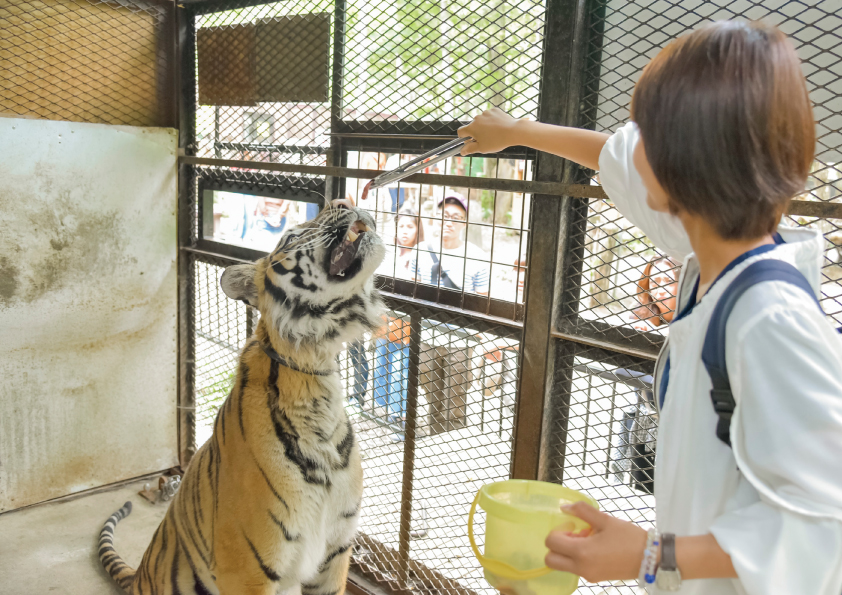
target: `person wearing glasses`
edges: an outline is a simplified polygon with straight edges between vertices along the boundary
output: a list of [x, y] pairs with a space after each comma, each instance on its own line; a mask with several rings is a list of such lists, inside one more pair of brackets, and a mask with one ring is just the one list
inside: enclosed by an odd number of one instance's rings
[[[471, 364], [475, 339], [460, 332], [454, 327], [437, 323], [421, 332], [422, 349], [420, 362], [421, 384], [426, 393], [429, 406], [428, 421], [428, 430], [431, 435], [466, 427], [467, 405], [466, 395], [473, 379]], [[431, 274], [427, 276], [424, 272], [416, 269], [419, 279], [429, 278], [431, 283], [442, 288], [487, 296], [489, 289], [488, 254], [473, 244], [466, 242], [464, 238], [467, 226], [468, 203], [462, 195], [454, 192], [447, 192], [438, 205], [441, 224], [441, 248], [437, 250], [428, 244], [422, 249], [428, 252], [433, 262]]]
[[[482, 295], [488, 295], [489, 289], [488, 254], [479, 247], [464, 240], [467, 224], [468, 202], [460, 193], [448, 192], [438, 204], [441, 224], [441, 246], [440, 251], [428, 244], [422, 250], [428, 251], [434, 264], [430, 276], [432, 284], [448, 289]], [[414, 272], [423, 278], [427, 276], [425, 272], [417, 269]]]

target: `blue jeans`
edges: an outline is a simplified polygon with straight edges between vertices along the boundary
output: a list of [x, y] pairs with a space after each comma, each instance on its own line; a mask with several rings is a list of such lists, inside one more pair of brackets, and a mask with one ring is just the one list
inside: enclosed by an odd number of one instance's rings
[[319, 213], [320, 209], [320, 205], [313, 203], [308, 203], [306, 206], [306, 221], [310, 221], [316, 217]]
[[391, 200], [391, 208], [390, 212], [397, 213], [405, 202], [406, 194], [406, 188], [388, 188]]
[[369, 365], [367, 360], [365, 347], [362, 342], [353, 342], [348, 347], [348, 352], [353, 368], [353, 379], [349, 397], [357, 400], [358, 404], [363, 407], [364, 401], [369, 375]]
[[405, 406], [408, 381], [409, 346], [401, 342], [391, 342], [384, 339], [376, 339], [376, 353], [377, 359], [374, 374], [374, 399], [376, 404], [385, 407], [389, 416], [403, 417], [405, 413]]

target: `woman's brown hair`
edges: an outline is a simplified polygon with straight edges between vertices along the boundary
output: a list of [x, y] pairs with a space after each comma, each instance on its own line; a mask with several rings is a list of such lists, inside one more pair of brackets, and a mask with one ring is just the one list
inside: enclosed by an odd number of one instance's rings
[[804, 189], [815, 152], [815, 123], [800, 62], [791, 43], [777, 28], [763, 24], [729, 21], [713, 23], [671, 42], [646, 66], [632, 96], [631, 116], [640, 129], [646, 156], [656, 177], [670, 197], [671, 208], [707, 218], [723, 239], [754, 239], [773, 232], [790, 199]]
[[663, 304], [656, 304], [651, 295], [651, 277], [656, 266], [663, 263], [668, 267], [670, 275], [677, 285], [680, 264], [668, 257], [654, 257], [645, 265], [641, 279], [637, 281], [638, 291], [636, 298], [642, 307], [634, 309], [632, 313], [639, 319], [648, 320], [656, 327], [671, 322], [675, 313], [671, 310], [663, 309]]

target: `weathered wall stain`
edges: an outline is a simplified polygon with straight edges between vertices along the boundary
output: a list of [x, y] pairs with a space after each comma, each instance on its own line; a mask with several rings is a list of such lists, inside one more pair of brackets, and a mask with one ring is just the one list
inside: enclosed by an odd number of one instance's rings
[[[34, 301], [54, 290], [82, 281], [94, 271], [102, 276], [111, 275], [119, 267], [133, 265], [132, 258], [123, 252], [122, 245], [128, 231], [118, 210], [103, 210], [77, 200], [67, 191], [54, 194], [48, 205], [38, 200], [37, 196], [51, 196], [50, 190], [54, 187], [53, 174], [42, 170], [33, 182], [34, 195], [27, 196], [23, 205], [16, 201], [23, 197], [0, 193], [0, 210], [9, 213], [19, 211], [17, 216], [9, 215], [11, 225], [3, 226], [3, 237], [0, 241], [0, 253], [7, 253], [21, 246], [27, 246], [27, 258], [18, 261], [19, 268], [14, 268], [13, 286], [1, 293], [7, 303], [14, 297], [19, 300]], [[74, 190], [73, 195], [86, 195], [94, 189], [79, 186]]]
[[18, 287], [18, 270], [8, 257], [0, 257], [0, 306], [9, 302], [16, 294]]

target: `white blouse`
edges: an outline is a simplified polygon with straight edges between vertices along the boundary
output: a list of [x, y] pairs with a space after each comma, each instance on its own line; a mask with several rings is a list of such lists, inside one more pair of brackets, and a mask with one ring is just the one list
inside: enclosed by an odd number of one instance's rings
[[[717, 418], [710, 399], [711, 382], [701, 360], [701, 350], [711, 313], [723, 291], [743, 269], [761, 258], [781, 259], [799, 268], [819, 295], [824, 239], [816, 229], [780, 227], [785, 244], [745, 260], [716, 282], [687, 316], [673, 323], [657, 367], [659, 374], [667, 351], [670, 355], [671, 369], [658, 433], [655, 492], [658, 529], [682, 536], [712, 533], [721, 547], [729, 554], [740, 579], [685, 580], [681, 593], [720, 595], [842, 595], [842, 340], [804, 291], [782, 282], [763, 283], [747, 291], [733, 310], [726, 331], [726, 359], [737, 408], [731, 423], [732, 450], [715, 436]], [[601, 184], [618, 210], [669, 255], [684, 262], [679, 287], [678, 312], [686, 305], [700, 269], [680, 221], [672, 215], [651, 211], [646, 202], [647, 193], [631, 157], [640, 135], [635, 124], [629, 122], [608, 140], [599, 158]]]

